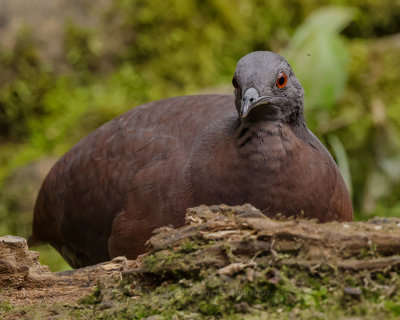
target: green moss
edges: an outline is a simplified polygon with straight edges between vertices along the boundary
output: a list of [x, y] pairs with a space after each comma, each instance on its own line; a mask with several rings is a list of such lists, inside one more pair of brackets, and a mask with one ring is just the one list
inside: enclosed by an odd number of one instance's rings
[[99, 303], [100, 296], [101, 292], [99, 287], [97, 286], [96, 286], [91, 294], [88, 295], [80, 299], [79, 303], [85, 305], [94, 305]]
[[202, 314], [211, 316], [220, 315], [220, 306], [216, 304], [210, 303], [205, 301], [201, 301], [199, 304], [198, 309]]
[[395, 302], [389, 301], [388, 300], [385, 304], [385, 308], [395, 316], [400, 316], [400, 301]]
[[14, 309], [14, 308], [10, 303], [6, 302], [0, 302], [0, 315], [2, 315]]
[[198, 249], [199, 247], [198, 243], [194, 242], [196, 241], [187, 240], [183, 242], [179, 248], [179, 252], [182, 253], [189, 253], [194, 251]]

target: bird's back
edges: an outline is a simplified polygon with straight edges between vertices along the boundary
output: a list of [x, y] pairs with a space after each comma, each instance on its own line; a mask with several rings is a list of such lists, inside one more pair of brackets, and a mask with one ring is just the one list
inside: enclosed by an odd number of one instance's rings
[[288, 216], [300, 214], [323, 221], [337, 220], [343, 221], [352, 219], [351, 202], [344, 182], [330, 154], [307, 128], [302, 120], [293, 124], [276, 121], [264, 121], [252, 123], [250, 127], [243, 127], [236, 111], [233, 97], [222, 95], [203, 95], [172, 98], [154, 102], [135, 108], [107, 123], [84, 138], [60, 159], [49, 173], [42, 186], [35, 207], [32, 241], [39, 240], [46, 241], [53, 245], [74, 268], [101, 262], [118, 255], [134, 258], [144, 250], [144, 245], [155, 228], [170, 224], [177, 226], [183, 225], [185, 208], [203, 204], [226, 204], [237, 205], [249, 202], [258, 207], [267, 215], [274, 216], [279, 213]]

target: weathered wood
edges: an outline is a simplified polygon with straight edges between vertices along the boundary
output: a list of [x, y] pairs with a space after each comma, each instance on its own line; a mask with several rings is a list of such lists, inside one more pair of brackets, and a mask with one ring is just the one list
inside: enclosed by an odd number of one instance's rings
[[202, 206], [187, 210], [186, 225], [177, 229], [166, 227], [156, 230], [154, 236], [147, 242], [148, 252], [133, 262], [120, 256], [109, 262], [70, 271], [54, 273], [38, 262], [38, 253], [28, 250], [25, 239], [11, 236], [0, 237], [0, 287], [8, 289], [0, 294], [1, 298], [15, 304], [37, 303], [39, 298], [52, 302], [65, 300], [74, 301], [90, 292], [94, 286], [106, 279], [114, 279], [116, 284], [122, 278], [132, 274], [154, 287], [171, 278], [198, 276], [209, 269], [216, 269], [219, 276], [232, 276], [243, 271], [248, 279], [252, 279], [266, 266], [279, 268], [283, 266], [294, 267], [312, 272], [329, 269], [335, 272], [351, 272], [356, 273], [364, 270], [370, 272], [400, 270], [400, 219], [375, 219], [365, 222], [328, 223], [322, 224], [308, 220], [272, 220], [250, 205], [234, 207], [222, 206]]

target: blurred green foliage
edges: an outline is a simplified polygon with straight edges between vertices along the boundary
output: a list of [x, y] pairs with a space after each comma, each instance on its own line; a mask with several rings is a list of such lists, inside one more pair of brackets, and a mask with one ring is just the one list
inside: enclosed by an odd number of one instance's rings
[[290, 44], [284, 52], [284, 56], [291, 62], [294, 69], [306, 91], [306, 97], [307, 113], [316, 108], [332, 108], [341, 96], [346, 85], [347, 78], [348, 52], [345, 41], [339, 34], [352, 20], [352, 12], [349, 8], [335, 7], [331, 7], [318, 10], [312, 13], [300, 27], [296, 31], [291, 39]]
[[[82, 137], [105, 122], [139, 104], [169, 96], [195, 93], [206, 88], [223, 85], [228, 88], [238, 59], [249, 52], [256, 50], [272, 50], [282, 53], [290, 62], [306, 90], [306, 116], [308, 125], [333, 153], [346, 179], [353, 189], [353, 200], [357, 218], [362, 219], [372, 215], [400, 216], [400, 97], [399, 93], [400, 39], [400, 3], [390, 0], [310, 0], [281, 2], [258, 0], [243, 1], [235, 0], [151, 0], [115, 0], [105, 11], [97, 11], [98, 23], [92, 27], [83, 27], [71, 19], [63, 21], [64, 29], [61, 54], [52, 60], [46, 60], [41, 53], [43, 44], [36, 41], [34, 28], [22, 27], [12, 50], [0, 49], [0, 177], [0, 234], [10, 233], [28, 237], [32, 208], [20, 209], [18, 196], [12, 196], [7, 192], [10, 178], [25, 165], [46, 155], [60, 156]], [[55, 262], [50, 262], [57, 268], [63, 268]]]

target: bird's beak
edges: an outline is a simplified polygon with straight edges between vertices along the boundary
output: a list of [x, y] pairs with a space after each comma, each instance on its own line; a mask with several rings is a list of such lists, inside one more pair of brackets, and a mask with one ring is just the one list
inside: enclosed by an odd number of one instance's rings
[[251, 87], [252, 88], [247, 89], [244, 95], [242, 100], [240, 113], [242, 118], [246, 118], [250, 111], [254, 108], [260, 105], [264, 105], [269, 103], [267, 97], [261, 96], [261, 98], [258, 92], [255, 88]]

